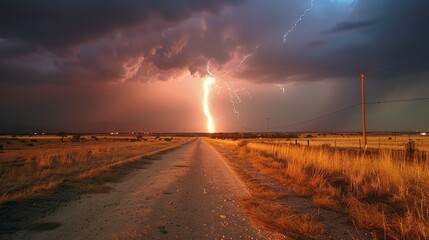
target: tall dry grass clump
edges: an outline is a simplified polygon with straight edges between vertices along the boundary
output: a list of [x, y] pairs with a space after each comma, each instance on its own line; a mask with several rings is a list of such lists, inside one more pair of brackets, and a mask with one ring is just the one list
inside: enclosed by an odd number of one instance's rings
[[391, 150], [386, 150], [374, 155], [366, 155], [360, 154], [355, 151], [335, 151], [318, 147], [293, 146], [284, 144], [272, 144], [253, 142], [246, 143], [234, 141], [222, 141], [223, 145], [235, 151], [241, 159], [245, 160], [262, 173], [276, 179], [282, 183], [289, 184], [295, 193], [299, 195], [312, 197], [315, 205], [346, 213], [358, 228], [370, 230], [378, 238], [405, 239], [429, 239], [429, 162], [398, 160], [394, 159]]

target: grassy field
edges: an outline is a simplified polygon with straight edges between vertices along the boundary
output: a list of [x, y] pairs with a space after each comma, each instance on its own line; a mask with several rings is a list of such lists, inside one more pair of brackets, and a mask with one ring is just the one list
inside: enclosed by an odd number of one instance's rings
[[[344, 148], [359, 148], [363, 147], [362, 136], [346, 134], [328, 135], [313, 133], [307, 134], [300, 134], [299, 138], [283, 139], [269, 139], [263, 140], [272, 143], [285, 143], [305, 145], [318, 146], [326, 146]], [[369, 135], [367, 139], [367, 147], [370, 149], [386, 149], [403, 150], [410, 138], [415, 144], [416, 149], [421, 150], [429, 151], [429, 136], [413, 135], [409, 136], [406, 134], [398, 134], [396, 135]]]
[[158, 138], [150, 137], [139, 140], [134, 136], [125, 136], [93, 135], [91, 136], [82, 136], [79, 142], [72, 142], [72, 136], [63, 138], [55, 136], [29, 136], [21, 137], [3, 136], [0, 140], [0, 203], [27, 198], [56, 187], [63, 182], [88, 178], [95, 178], [115, 166], [128, 162], [140, 159], [145, 156], [179, 145], [187, 140], [186, 138]]
[[[268, 178], [273, 179], [283, 185], [290, 186], [291, 192], [276, 194], [279, 196], [291, 194], [311, 199], [314, 206], [343, 214], [361, 231], [370, 233], [373, 238], [382, 239], [429, 239], [429, 162], [416, 159], [396, 159], [392, 153], [395, 146], [389, 146], [375, 154], [365, 155], [355, 151], [338, 151], [331, 148], [315, 147], [290, 144], [279, 144], [282, 140], [258, 140], [241, 141], [225, 140], [212, 140], [213, 143], [231, 151], [240, 159], [248, 163], [255, 169]], [[263, 221], [273, 222], [272, 218], [287, 219], [290, 213], [287, 206], [280, 205], [272, 206], [263, 201], [246, 205], [251, 211], [259, 213], [258, 217]], [[309, 218], [308, 221], [297, 222], [296, 226], [305, 226], [301, 230], [307, 237], [312, 231], [303, 229], [313, 223], [315, 219]], [[276, 208], [275, 214], [265, 214], [259, 208], [266, 209]], [[275, 194], [266, 193], [273, 197]], [[285, 221], [286, 226], [291, 222]], [[322, 138], [328, 141], [329, 138]]]

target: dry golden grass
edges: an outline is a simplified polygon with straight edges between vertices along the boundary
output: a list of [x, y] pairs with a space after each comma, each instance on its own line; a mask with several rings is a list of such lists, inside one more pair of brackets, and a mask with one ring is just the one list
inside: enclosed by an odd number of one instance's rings
[[[111, 139], [97, 141], [75, 142], [62, 142], [58, 139], [44, 139], [39, 139], [35, 142], [31, 142], [33, 146], [29, 146], [16, 138], [15, 142], [8, 139], [2, 141], [8, 141], [7, 148], [4, 149], [0, 155], [0, 204], [9, 201], [25, 198], [56, 187], [65, 180], [69, 181], [73, 180], [89, 178], [99, 175], [113, 167], [128, 162], [142, 159], [142, 157], [176, 146], [184, 142], [187, 139], [176, 139], [170, 142], [164, 141], [155, 141], [135, 142]], [[90, 185], [85, 188], [95, 189], [93, 191], [102, 191], [99, 186]]]
[[309, 239], [321, 239], [321, 236], [325, 236], [325, 232], [324, 227], [315, 220], [315, 217], [310, 214], [297, 213], [292, 207], [282, 205], [276, 202], [264, 200], [247, 199], [240, 202], [243, 208], [247, 210], [252, 215], [261, 221], [270, 228], [288, 234], [288, 236], [298, 239], [306, 238]]
[[[358, 135], [327, 135], [325, 136], [318, 134], [313, 133], [313, 134], [301, 134], [300, 138], [284, 139], [264, 139], [264, 142], [276, 144], [284, 143], [295, 144], [295, 140], [299, 145], [307, 145], [309, 140], [310, 146], [326, 146], [342, 148], [358, 148], [363, 147], [362, 136]], [[369, 135], [367, 139], [368, 141], [367, 148], [372, 149], [382, 149], [403, 150], [405, 144], [409, 141], [409, 137], [406, 133], [405, 135], [382, 135]], [[422, 136], [414, 134], [410, 138], [414, 142], [417, 149], [425, 151], [429, 151], [429, 136]], [[307, 135], [314, 136], [310, 138], [306, 138]]]
[[326, 208], [346, 213], [358, 228], [369, 230], [378, 238], [403, 239], [429, 239], [429, 162], [397, 160], [393, 159], [391, 150], [384, 150], [378, 154], [367, 156], [360, 155], [355, 152], [334, 151], [316, 147], [291, 146], [284, 144], [270, 144], [254, 142], [244, 143], [240, 141], [215, 140], [233, 151], [242, 159], [249, 163], [263, 174], [273, 178], [281, 183], [290, 185], [296, 194], [303, 196], [311, 196], [315, 205]]
[[[251, 194], [251, 198], [241, 200], [240, 204], [251, 216], [254, 220], [260, 223], [267, 228], [281, 233], [293, 239], [330, 239], [325, 232], [325, 226], [319, 222], [317, 213], [313, 212], [302, 213], [295, 210], [291, 204], [285, 204], [284, 199], [289, 197], [290, 193], [286, 190], [279, 191], [278, 186], [269, 179], [261, 178], [260, 174], [252, 168], [233, 160], [230, 155], [226, 152], [227, 159], [229, 159], [229, 164], [245, 183]], [[235, 147], [232, 142], [216, 142], [215, 146], [226, 148]], [[265, 161], [267, 163], [272, 162], [270, 158], [265, 158], [259, 154], [261, 162]], [[236, 153], [244, 157], [246, 151], [242, 152], [240, 147]], [[263, 174], [271, 174], [275, 172], [265, 168], [260, 170], [267, 170]], [[252, 159], [256, 159], [254, 155]]]

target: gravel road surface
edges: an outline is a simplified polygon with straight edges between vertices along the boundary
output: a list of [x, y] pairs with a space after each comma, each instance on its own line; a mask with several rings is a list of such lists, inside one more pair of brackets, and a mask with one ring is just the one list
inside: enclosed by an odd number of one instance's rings
[[122, 182], [109, 184], [113, 189], [107, 193], [86, 194], [58, 209], [54, 213], [38, 221], [42, 224], [59, 226], [53, 229], [45, 231], [21, 231], [9, 237], [16, 239], [115, 239], [273, 239], [268, 232], [262, 231], [244, 214], [238, 206], [236, 201], [249, 196], [247, 189], [214, 148], [202, 139], [199, 139], [154, 158], [151, 166], [131, 172]]

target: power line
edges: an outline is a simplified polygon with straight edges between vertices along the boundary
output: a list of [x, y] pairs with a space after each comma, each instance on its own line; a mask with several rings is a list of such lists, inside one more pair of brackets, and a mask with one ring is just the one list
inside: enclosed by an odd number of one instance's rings
[[[361, 105], [361, 103], [357, 103], [341, 109], [328, 113], [306, 120], [298, 122], [297, 122], [287, 125], [277, 127], [273, 127], [273, 129], [278, 129], [287, 128], [295, 126], [304, 124], [310, 122], [311, 122], [331, 116], [354, 108]], [[410, 102], [414, 101], [418, 101], [429, 100], [429, 97], [420, 97], [420, 98], [400, 99], [392, 100], [388, 100], [374, 101], [365, 103], [365, 105], [371, 105], [389, 103]]]
[[419, 98], [403, 99], [391, 100], [377, 101], [369, 102], [366, 104], [377, 104], [388, 103], [405, 102], [416, 101], [429, 100], [429, 97], [423, 97]]

